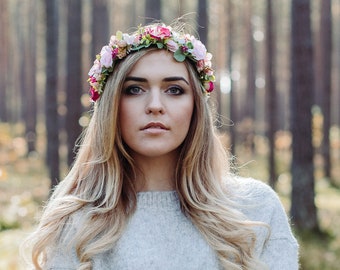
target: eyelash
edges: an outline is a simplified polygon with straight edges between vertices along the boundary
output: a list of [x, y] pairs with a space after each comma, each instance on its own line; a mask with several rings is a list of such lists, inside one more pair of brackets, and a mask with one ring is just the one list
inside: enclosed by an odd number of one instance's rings
[[[137, 95], [144, 91], [141, 87], [132, 85], [132, 86], [127, 87], [124, 91], [124, 94], [129, 95]], [[184, 93], [184, 91], [182, 87], [176, 86], [171, 86], [167, 88], [165, 92], [171, 95], [180, 95]]]
[[[130, 95], [136, 95], [140, 94], [141, 91], [143, 91], [143, 89], [137, 86], [132, 86], [134, 85], [127, 87], [124, 91], [125, 94]], [[137, 89], [138, 91], [138, 93], [132, 91]]]
[[[177, 86], [171, 86], [165, 91], [168, 92], [172, 92], [168, 94], [175, 95], [180, 95], [184, 93], [184, 91], [181, 87]], [[176, 90], [176, 93], [173, 93], [172, 90]]]

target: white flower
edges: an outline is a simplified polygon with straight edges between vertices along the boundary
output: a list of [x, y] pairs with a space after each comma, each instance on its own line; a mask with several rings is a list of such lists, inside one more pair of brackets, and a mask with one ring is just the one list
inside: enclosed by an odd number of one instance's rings
[[114, 47], [117, 41], [117, 40], [116, 36], [112, 35], [110, 39], [109, 45], [110, 47]]
[[127, 45], [131, 45], [134, 44], [136, 39], [134, 35], [123, 34], [123, 40], [126, 41]]
[[109, 46], [104, 46], [101, 51], [100, 56], [100, 61], [101, 65], [108, 68], [112, 66], [113, 61], [112, 56], [112, 51]]
[[97, 74], [101, 73], [101, 65], [98, 59], [96, 59], [88, 74], [90, 76], [95, 76]]

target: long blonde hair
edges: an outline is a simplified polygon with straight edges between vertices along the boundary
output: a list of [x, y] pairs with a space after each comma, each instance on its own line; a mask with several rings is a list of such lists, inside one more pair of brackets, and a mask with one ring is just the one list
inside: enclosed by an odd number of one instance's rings
[[[74, 164], [68, 175], [57, 187], [45, 208], [38, 227], [29, 240], [33, 248], [32, 261], [37, 269], [42, 269], [48, 258], [48, 250], [60, 240], [64, 226], [75, 212], [85, 208], [87, 213], [84, 221], [71, 241], [80, 262], [78, 269], [92, 269], [91, 259], [97, 254], [104, 252], [113, 247], [123, 233], [127, 221], [136, 208], [136, 191], [134, 181], [135, 169], [134, 162], [125, 147], [121, 137], [118, 116], [120, 97], [125, 77], [137, 61], [153, 48], [133, 53], [117, 64], [113, 73], [108, 81], [104, 92], [95, 106], [93, 115], [88, 127], [81, 136], [80, 147]], [[197, 73], [190, 62], [185, 62], [189, 73], [190, 81], [194, 94], [194, 110], [188, 134], [181, 147], [176, 169], [176, 187], [183, 213], [189, 217], [218, 255], [222, 266], [226, 269], [260, 269], [259, 264], [254, 255], [255, 234], [252, 228], [256, 223], [247, 222], [235, 208], [227, 195], [226, 184], [222, 181], [228, 166], [226, 153], [215, 133], [211, 114], [208, 103], [201, 90]]]

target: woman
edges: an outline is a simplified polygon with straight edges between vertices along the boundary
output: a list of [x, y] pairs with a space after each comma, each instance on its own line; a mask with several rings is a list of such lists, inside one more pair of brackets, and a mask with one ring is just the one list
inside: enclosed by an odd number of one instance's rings
[[214, 75], [211, 66], [211, 55], [199, 40], [182, 32], [183, 26], [176, 30], [160, 23], [139, 28], [133, 35], [118, 32], [101, 51], [89, 73], [91, 98], [95, 101], [94, 112], [89, 125], [82, 138], [82, 142], [75, 162], [70, 172], [55, 190], [45, 209], [39, 225], [29, 242], [33, 247], [32, 257], [36, 269], [294, 269], [298, 269], [297, 244], [291, 232], [285, 213], [276, 195], [268, 186], [255, 180], [238, 178], [228, 173], [228, 161], [224, 150], [215, 134], [207, 99], [213, 88]]

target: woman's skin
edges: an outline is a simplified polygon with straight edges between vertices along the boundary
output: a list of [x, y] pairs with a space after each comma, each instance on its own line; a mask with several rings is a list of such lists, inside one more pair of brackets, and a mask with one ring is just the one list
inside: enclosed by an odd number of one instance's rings
[[143, 177], [143, 181], [137, 182], [138, 191], [142, 191], [157, 190], [161, 191], [174, 189], [174, 175], [176, 163], [178, 156], [178, 148], [184, 140], [188, 132], [194, 107], [194, 102], [193, 91], [189, 81], [189, 76], [185, 64], [174, 60], [172, 53], [162, 50], [149, 52], [139, 60], [127, 76], [123, 88], [122, 97], [120, 103], [119, 119], [123, 139], [130, 149], [130, 153], [135, 161], [137, 166], [141, 171], [142, 175], [137, 175], [137, 181]]

